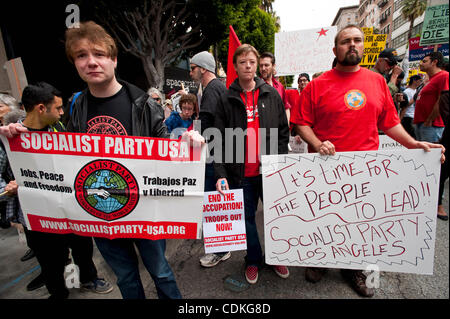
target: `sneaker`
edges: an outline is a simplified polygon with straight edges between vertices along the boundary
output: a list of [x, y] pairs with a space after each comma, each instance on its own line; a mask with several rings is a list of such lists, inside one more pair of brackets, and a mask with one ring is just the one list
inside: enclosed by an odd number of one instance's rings
[[98, 278], [94, 280], [87, 283], [82, 284], [81, 287], [84, 291], [85, 290], [101, 294], [106, 294], [112, 291], [113, 290], [113, 286], [107, 281], [102, 278]]
[[246, 279], [250, 284], [254, 284], [257, 282], [258, 278], [258, 268], [255, 266], [249, 266], [246, 268], [245, 275]]
[[42, 274], [43, 273], [41, 273], [29, 283], [26, 287], [27, 291], [33, 291], [44, 286], [45, 282], [44, 283], [44, 278]]
[[203, 267], [213, 267], [219, 263], [220, 261], [224, 261], [230, 258], [231, 256], [231, 252], [227, 252], [224, 256], [213, 253], [211, 254], [207, 254], [200, 258], [200, 262]]
[[33, 250], [32, 249], [28, 249], [24, 256], [19, 259], [23, 262], [24, 262], [31, 259], [31, 258], [35, 257], [35, 254]]
[[367, 278], [365, 274], [360, 270], [355, 270], [341, 269], [341, 273], [346, 280], [355, 291], [360, 295], [364, 297], [371, 297], [374, 295], [375, 289], [373, 288], [368, 288], [366, 285], [366, 280]]
[[286, 266], [282, 266], [276, 265], [278, 266], [273, 266], [273, 269], [278, 276], [284, 279], [288, 278], [289, 276], [289, 271], [287, 267]]
[[319, 282], [327, 271], [327, 268], [325, 268], [307, 267], [305, 270], [305, 278], [308, 282], [315, 283]]

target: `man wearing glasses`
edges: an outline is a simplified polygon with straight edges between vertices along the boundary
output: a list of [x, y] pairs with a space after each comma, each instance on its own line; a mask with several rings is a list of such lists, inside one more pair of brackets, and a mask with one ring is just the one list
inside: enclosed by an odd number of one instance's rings
[[384, 76], [386, 80], [392, 97], [394, 98], [397, 93], [399, 92], [399, 88], [396, 84], [399, 76], [403, 72], [401, 68], [398, 64], [401, 60], [398, 56], [397, 51], [392, 48], [387, 48], [381, 52], [375, 65], [371, 70]]

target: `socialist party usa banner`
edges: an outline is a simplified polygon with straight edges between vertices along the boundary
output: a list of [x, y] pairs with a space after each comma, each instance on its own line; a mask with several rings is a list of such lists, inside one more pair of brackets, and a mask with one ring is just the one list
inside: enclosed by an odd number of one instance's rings
[[115, 238], [144, 238], [153, 240], [167, 238], [180, 238], [199, 239], [201, 233], [204, 175], [205, 149], [190, 147], [186, 141], [154, 138], [70, 133], [27, 132], [11, 139], [2, 138], [14, 175], [19, 186], [18, 195], [27, 225], [31, 230], [60, 234], [73, 233], [84, 236]]

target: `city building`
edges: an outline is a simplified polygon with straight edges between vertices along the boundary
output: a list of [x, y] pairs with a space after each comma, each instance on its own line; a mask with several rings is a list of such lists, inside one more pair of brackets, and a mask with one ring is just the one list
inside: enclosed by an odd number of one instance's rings
[[359, 7], [360, 6], [356, 5], [355, 6], [351, 6], [343, 7], [339, 8], [339, 9], [332, 23], [332, 26], [337, 26], [337, 30], [339, 31], [344, 27], [347, 25], [352, 24], [359, 24], [358, 21], [358, 11]]
[[394, 8], [394, 0], [360, 0], [358, 11], [358, 25], [361, 27], [374, 27], [374, 33], [387, 34], [386, 47], [391, 47], [393, 26], [392, 27]]

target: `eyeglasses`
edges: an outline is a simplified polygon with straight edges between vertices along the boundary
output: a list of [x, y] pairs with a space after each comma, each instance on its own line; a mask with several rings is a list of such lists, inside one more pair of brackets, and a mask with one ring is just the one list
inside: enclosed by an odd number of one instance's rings
[[190, 68], [190, 72], [194, 71], [198, 66], [194, 66]]
[[152, 99], [158, 102], [161, 102], [161, 98], [157, 97], [158, 98], [154, 98]]

